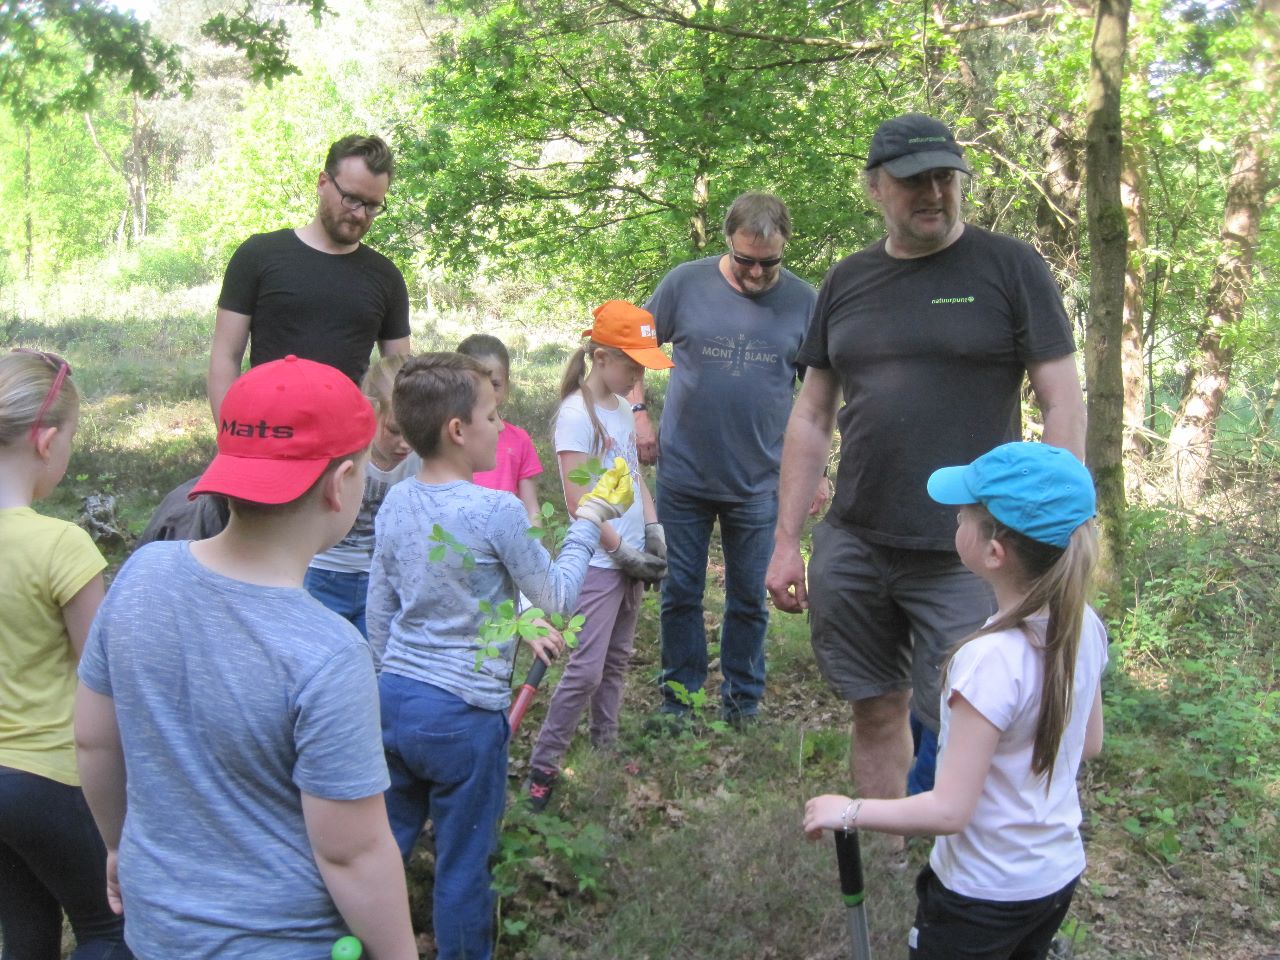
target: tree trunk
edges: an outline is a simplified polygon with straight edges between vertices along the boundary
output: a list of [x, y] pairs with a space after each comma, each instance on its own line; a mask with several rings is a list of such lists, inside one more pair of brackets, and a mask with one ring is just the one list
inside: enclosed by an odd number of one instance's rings
[[1213, 441], [1230, 380], [1234, 354], [1224, 337], [1242, 317], [1259, 237], [1259, 225], [1267, 191], [1268, 144], [1277, 116], [1276, 98], [1280, 93], [1280, 82], [1277, 78], [1276, 18], [1280, 16], [1280, 0], [1261, 0], [1258, 6], [1260, 39], [1253, 58], [1255, 82], [1263, 107], [1249, 130], [1239, 139], [1228, 183], [1220, 252], [1216, 260], [1206, 304], [1206, 321], [1188, 375], [1186, 389], [1170, 434], [1169, 454], [1179, 497], [1184, 503], [1194, 503], [1207, 488]]
[[1090, 244], [1090, 308], [1086, 328], [1086, 379], [1088, 406], [1086, 457], [1097, 486], [1103, 553], [1099, 582], [1105, 594], [1116, 604], [1120, 595], [1116, 587], [1124, 549], [1125, 496], [1122, 445], [1124, 397], [1121, 358], [1125, 274], [1127, 265], [1125, 212], [1121, 200], [1122, 139], [1121, 94], [1130, 0], [1097, 0], [1088, 95], [1086, 145], [1087, 203]]
[[1143, 156], [1139, 147], [1129, 140], [1124, 146], [1120, 190], [1126, 218], [1130, 246], [1124, 288], [1121, 361], [1123, 382], [1123, 453], [1130, 462], [1144, 459], [1150, 451], [1146, 420], [1147, 405], [1146, 348], [1146, 331], [1144, 323], [1144, 306], [1147, 277], [1144, 252], [1148, 244], [1147, 219], [1144, 198]]
[[[1073, 278], [1079, 275], [1079, 210], [1081, 187], [1078, 138], [1069, 131], [1070, 118], [1053, 118], [1045, 127], [1040, 137], [1043, 159], [1043, 192], [1036, 207], [1036, 231], [1040, 252], [1052, 266], [1061, 283], [1063, 277]], [[1069, 313], [1076, 315], [1077, 311], [1069, 306]]]
[[1277, 372], [1267, 399], [1259, 419], [1257, 435], [1259, 441], [1266, 439], [1272, 432], [1271, 425], [1276, 413], [1277, 407], [1280, 403], [1280, 372]]
[[1230, 381], [1234, 351], [1223, 336], [1242, 316], [1258, 238], [1258, 227], [1265, 190], [1265, 138], [1260, 130], [1253, 130], [1239, 143], [1229, 182], [1222, 235], [1222, 250], [1216, 261], [1207, 301], [1207, 318], [1187, 380], [1187, 387], [1170, 434], [1169, 451], [1179, 496], [1184, 503], [1194, 503], [1208, 486], [1211, 451], [1216, 429]]
[[147, 190], [152, 133], [150, 119], [140, 111], [140, 96], [134, 94], [131, 115], [131, 130], [130, 143], [124, 154], [122, 165], [128, 190], [131, 225], [131, 242], [135, 246], [144, 239], [148, 232], [148, 197]]
[[705, 252], [708, 241], [708, 227], [707, 216], [709, 193], [709, 176], [701, 170], [695, 176], [692, 199], [693, 213], [690, 219], [690, 238], [696, 253], [701, 254]]
[[34, 255], [33, 203], [31, 173], [31, 126], [27, 123], [24, 127], [23, 193], [25, 246], [24, 255], [24, 279], [30, 281], [33, 273]]

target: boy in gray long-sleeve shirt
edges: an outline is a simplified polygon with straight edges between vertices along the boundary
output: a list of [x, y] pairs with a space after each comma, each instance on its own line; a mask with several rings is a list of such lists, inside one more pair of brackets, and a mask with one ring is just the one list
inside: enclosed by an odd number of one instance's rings
[[[629, 471], [609, 471], [582, 503], [557, 561], [528, 532], [527, 514], [516, 496], [472, 484], [472, 473], [493, 468], [500, 422], [494, 391], [485, 368], [468, 356], [440, 353], [410, 359], [396, 379], [392, 404], [403, 434], [423, 460], [418, 474], [391, 489], [378, 514], [366, 615], [370, 642], [379, 665], [383, 736], [392, 783], [385, 796], [392, 829], [403, 855], [407, 857], [427, 817], [435, 827], [436, 867], [433, 913], [439, 960], [491, 957], [493, 900], [488, 864], [505, 799], [508, 730], [506, 715], [516, 640], [481, 658], [482, 600], [495, 608], [521, 591], [547, 612], [571, 613], [602, 523], [620, 515], [632, 502]], [[536, 655], [546, 661], [563, 647], [561, 637], [552, 631], [528, 640]], [[432, 562], [429, 554], [442, 543], [437, 528], [450, 536], [444, 557]]]

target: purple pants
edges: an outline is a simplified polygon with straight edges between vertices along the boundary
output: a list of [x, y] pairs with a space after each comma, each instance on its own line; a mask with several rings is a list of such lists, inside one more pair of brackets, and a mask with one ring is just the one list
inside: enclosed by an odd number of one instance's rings
[[579, 594], [577, 612], [585, 617], [585, 623], [549, 705], [547, 715], [532, 752], [531, 766], [557, 773], [585, 707], [590, 704], [590, 735], [593, 746], [600, 747], [612, 743], [616, 738], [625, 675], [633, 647], [636, 623], [643, 590], [642, 582], [631, 578], [615, 569], [590, 567]]

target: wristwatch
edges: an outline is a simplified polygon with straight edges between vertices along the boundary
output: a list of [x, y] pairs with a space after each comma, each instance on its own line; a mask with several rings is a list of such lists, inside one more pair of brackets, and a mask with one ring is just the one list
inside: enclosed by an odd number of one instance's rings
[[636, 412], [647, 411], [647, 407], [646, 403], [642, 402], [638, 402], [631, 405], [631, 410], [634, 414]]

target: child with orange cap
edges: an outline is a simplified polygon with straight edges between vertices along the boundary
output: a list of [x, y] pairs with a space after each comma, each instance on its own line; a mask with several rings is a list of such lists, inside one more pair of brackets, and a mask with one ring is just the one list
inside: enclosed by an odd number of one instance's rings
[[590, 705], [592, 745], [605, 748], [616, 739], [624, 676], [630, 659], [643, 586], [655, 586], [666, 576], [665, 537], [650, 493], [640, 475], [633, 413], [625, 398], [648, 369], [670, 369], [674, 363], [658, 348], [653, 315], [625, 301], [611, 300], [594, 310], [595, 323], [582, 335], [589, 338], [569, 359], [561, 383], [562, 401], [556, 418], [555, 443], [566, 501], [571, 515], [587, 488], [573, 482], [569, 475], [595, 457], [606, 464], [621, 456], [628, 464], [637, 496], [630, 510], [605, 526], [578, 599], [577, 613], [586, 617], [532, 752], [530, 777], [526, 785], [529, 805], [535, 810], [544, 810], [563, 758], [584, 709]]

